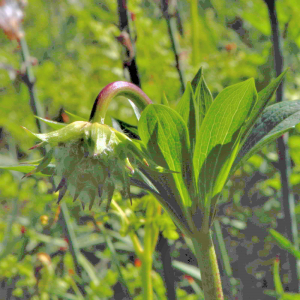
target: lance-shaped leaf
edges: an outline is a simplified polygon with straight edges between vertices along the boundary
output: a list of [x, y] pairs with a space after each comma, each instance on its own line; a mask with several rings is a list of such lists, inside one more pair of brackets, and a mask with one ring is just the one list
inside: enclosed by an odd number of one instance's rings
[[192, 169], [189, 148], [189, 138], [187, 128], [183, 119], [177, 112], [172, 109], [162, 105], [150, 104], [144, 111], [139, 122], [139, 134], [143, 142], [146, 146], [151, 155], [153, 160], [159, 165], [171, 170], [181, 172], [176, 174], [169, 174], [174, 178], [178, 190], [181, 196], [183, 206], [188, 206], [191, 204], [189, 195], [186, 189], [192, 179]]
[[62, 123], [57, 122], [50, 120], [46, 119], [36, 116], [35, 117], [48, 125], [52, 128], [56, 130], [60, 129], [66, 126], [68, 125], [64, 123]]
[[247, 136], [251, 130], [256, 121], [263, 111], [275, 93], [278, 87], [282, 81], [287, 71], [287, 70], [284, 72], [270, 83], [270, 84], [258, 93], [258, 99], [256, 104], [247, 122], [245, 131], [242, 138], [242, 143], [244, 142]]
[[183, 95], [176, 107], [176, 111], [181, 115], [185, 122], [189, 131], [189, 136], [192, 150], [196, 143], [196, 135], [199, 130], [206, 113], [208, 110], [213, 100], [212, 96], [204, 80], [203, 74], [200, 68], [200, 70], [192, 83], [188, 82], [187, 86]]
[[104, 184], [104, 188], [106, 192], [107, 200], [106, 212], [108, 211], [110, 204], [112, 200], [115, 188], [115, 186], [114, 182], [110, 179], [109, 178], [107, 179], [106, 180]]
[[[200, 180], [200, 170], [202, 175], [209, 174], [210, 182], [204, 184], [204, 190], [199, 190], [200, 198], [206, 203], [218, 192], [221, 187], [221, 182], [217, 180], [220, 171], [222, 171], [222, 176], [227, 177], [230, 169], [230, 165], [233, 161], [233, 156], [235, 155], [238, 141], [242, 132], [242, 127], [249, 116], [257, 99], [257, 95], [253, 78], [246, 81], [229, 87], [223, 90], [212, 103], [204, 119], [199, 132], [198, 132], [193, 161], [194, 165], [196, 178]], [[217, 182], [218, 188], [214, 188]], [[204, 175], [201, 179], [206, 180]], [[200, 189], [202, 184], [199, 181]]]
[[195, 100], [198, 108], [199, 114], [199, 127], [200, 127], [209, 108], [213, 101], [213, 99], [211, 93], [206, 84], [203, 74], [201, 75], [199, 83], [195, 92]]
[[191, 82], [191, 85], [194, 93], [195, 93], [200, 82], [203, 72], [202, 66], [198, 71], [197, 74], [196, 74]]
[[166, 106], [169, 107], [170, 107], [169, 102], [165, 93], [163, 93], [162, 100], [161, 99], [161, 104]]
[[256, 122], [252, 130], [248, 136], [246, 141], [243, 145], [238, 154], [234, 162], [232, 167], [231, 176], [239, 166], [244, 162], [249, 159], [252, 155], [263, 147], [267, 144], [276, 139], [284, 133], [299, 123], [300, 123], [300, 100], [295, 101], [286, 101], [272, 105], [266, 108], [262, 115]]
[[[219, 193], [221, 192], [226, 182], [233, 162], [237, 154], [239, 147], [239, 143], [240, 139], [239, 136], [240, 130], [237, 130], [234, 134], [231, 141], [225, 144], [219, 144], [214, 147], [209, 153], [207, 157], [204, 162], [199, 175], [199, 187], [200, 199], [204, 199], [208, 191], [212, 199]], [[207, 207], [207, 211], [211, 211], [209, 207]], [[201, 205], [201, 203], [198, 204]]]
[[284, 236], [275, 230], [273, 229], [269, 229], [269, 232], [271, 235], [276, 241], [280, 247], [286, 250], [296, 257], [298, 259], [300, 259], [300, 251]]
[[199, 128], [199, 108], [195, 100], [194, 93], [190, 82], [188, 82], [185, 91], [178, 104], [177, 105], [176, 110], [182, 117], [188, 129], [189, 133], [189, 137], [192, 147], [193, 148], [194, 148], [196, 141], [196, 135], [197, 131]]

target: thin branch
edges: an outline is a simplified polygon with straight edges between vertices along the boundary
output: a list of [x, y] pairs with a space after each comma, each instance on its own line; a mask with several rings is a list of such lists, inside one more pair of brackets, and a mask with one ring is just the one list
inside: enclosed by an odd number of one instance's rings
[[[286, 233], [288, 238], [292, 241], [297, 250], [299, 249], [296, 216], [294, 211], [295, 205], [295, 201], [290, 181], [291, 169], [291, 159], [289, 154], [287, 142], [288, 140], [288, 135], [287, 133], [277, 140], [277, 147], [279, 158], [279, 171], [281, 176], [282, 192], [282, 206], [284, 217], [281, 227]], [[272, 32], [272, 38], [274, 53], [274, 61], [276, 76], [278, 76], [282, 73], [284, 61], [281, 44], [281, 40], [276, 9], [276, 0], [263, 0], [266, 2], [268, 9]], [[290, 284], [291, 291], [299, 291], [299, 287], [300, 271], [297, 267], [298, 261], [293, 255], [287, 254], [291, 272], [292, 280]], [[276, 101], [279, 102], [283, 101], [284, 95], [284, 83], [282, 82], [277, 91], [276, 96]]]
[[170, 14], [169, 9], [170, 9], [168, 0], [161, 0], [161, 6], [163, 15], [166, 20], [172, 48], [173, 51], [176, 64], [176, 69], [177, 69], [181, 85], [181, 89], [182, 93], [184, 92], [185, 88], [185, 83], [184, 74], [180, 59], [180, 47], [178, 41], [176, 37], [177, 27], [176, 22], [175, 15]]
[[[32, 110], [34, 115], [37, 116], [44, 118], [44, 113], [41, 105], [38, 99], [36, 90], [35, 85], [36, 80], [34, 76], [30, 60], [30, 56], [27, 44], [27, 43], [24, 36], [20, 39], [20, 43], [22, 54], [22, 58], [25, 68], [25, 72], [22, 77], [23, 81], [26, 85], [28, 88], [29, 93], [30, 97], [30, 106]], [[36, 122], [39, 133], [46, 132], [46, 129], [45, 124], [38, 119], [36, 117]]]
[[123, 60], [123, 68], [128, 70], [130, 77], [131, 82], [140, 87], [141, 87], [140, 78], [136, 62], [135, 55], [135, 48], [133, 39], [131, 35], [129, 21], [128, 17], [127, 2], [126, 0], [118, 0], [119, 27], [120, 31], [121, 31], [121, 35], [117, 38], [121, 44], [125, 47], [127, 59]]

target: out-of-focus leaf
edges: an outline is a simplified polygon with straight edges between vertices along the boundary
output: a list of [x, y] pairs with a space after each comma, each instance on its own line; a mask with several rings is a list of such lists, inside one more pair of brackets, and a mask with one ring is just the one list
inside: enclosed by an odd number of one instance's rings
[[274, 260], [273, 271], [273, 276], [275, 288], [276, 293], [281, 296], [284, 294], [284, 290], [281, 282], [279, 270], [279, 266], [280, 262], [279, 258], [277, 258]]
[[196, 267], [179, 261], [173, 260], [172, 264], [174, 268], [175, 268], [179, 270], [183, 273], [187, 275], [191, 276], [196, 279], [201, 281], [201, 277], [199, 269]]
[[297, 258], [300, 259], [300, 251], [296, 249], [292, 243], [285, 237], [274, 229], [269, 229], [269, 232], [274, 239], [275, 239], [279, 246], [286, 250], [292, 254]]
[[[25, 173], [28, 173], [34, 170], [38, 166], [34, 165], [17, 165], [15, 166], [0, 166], [0, 169], [4, 169], [13, 171], [17, 171]], [[50, 176], [54, 174], [55, 172], [55, 166], [56, 165], [50, 164], [46, 167], [40, 172], [35, 173], [35, 176]]]

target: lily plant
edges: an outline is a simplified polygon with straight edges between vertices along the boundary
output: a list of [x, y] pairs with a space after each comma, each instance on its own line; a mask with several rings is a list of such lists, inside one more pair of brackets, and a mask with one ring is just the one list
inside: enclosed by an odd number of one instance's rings
[[[108, 85], [100, 92], [94, 104], [89, 121], [77, 121], [68, 125], [45, 120], [55, 131], [43, 134], [33, 134], [42, 141], [33, 148], [49, 144], [51, 148], [39, 164], [26, 166], [29, 171], [25, 176], [40, 172], [62, 177], [57, 187], [60, 201], [68, 189], [75, 199], [78, 198], [92, 208], [95, 199], [100, 198], [100, 203], [107, 197], [107, 208], [111, 201], [114, 189], [121, 184], [128, 198], [130, 185], [134, 185], [146, 190], [153, 194], [181, 231], [192, 240], [201, 274], [202, 286], [206, 300], [224, 299], [217, 259], [211, 235], [211, 230], [216, 214], [218, 200], [223, 189], [230, 176], [252, 155], [267, 144], [280, 136], [300, 122], [300, 101], [287, 101], [266, 107], [284, 77], [283, 73], [257, 94], [253, 79], [227, 87], [213, 99], [200, 69], [193, 80], [187, 84], [186, 90], [174, 109], [170, 107], [165, 97], [163, 104], [153, 104], [146, 94], [136, 86], [127, 82], [115, 82]], [[110, 102], [115, 96], [124, 96], [129, 99], [138, 119], [137, 127], [115, 120], [116, 129], [104, 124], [107, 110]], [[151, 287], [151, 283], [143, 285], [145, 300], [153, 300], [153, 293], [145, 291]]]

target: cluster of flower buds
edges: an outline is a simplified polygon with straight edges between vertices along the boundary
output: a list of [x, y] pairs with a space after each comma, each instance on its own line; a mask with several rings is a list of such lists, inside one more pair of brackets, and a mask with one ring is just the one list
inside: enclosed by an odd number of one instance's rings
[[29, 176], [46, 168], [54, 157], [56, 168], [56, 174], [61, 179], [55, 191], [59, 191], [58, 202], [62, 199], [68, 189], [73, 196], [75, 200], [79, 197], [82, 202], [83, 206], [89, 202], [90, 209], [98, 195], [100, 198], [100, 204], [106, 197], [108, 200], [107, 210], [112, 198], [116, 185], [122, 184], [124, 192], [127, 198], [130, 197], [130, 177], [135, 173], [135, 168], [142, 164], [146, 168], [150, 168], [159, 172], [169, 172], [153, 162], [140, 142], [136, 140], [132, 140], [124, 134], [104, 124], [81, 121], [76, 121], [58, 130], [44, 134], [33, 134], [43, 142], [31, 148], [36, 148], [46, 144], [50, 144], [51, 148], [36, 169], [25, 175], [25, 177]]

